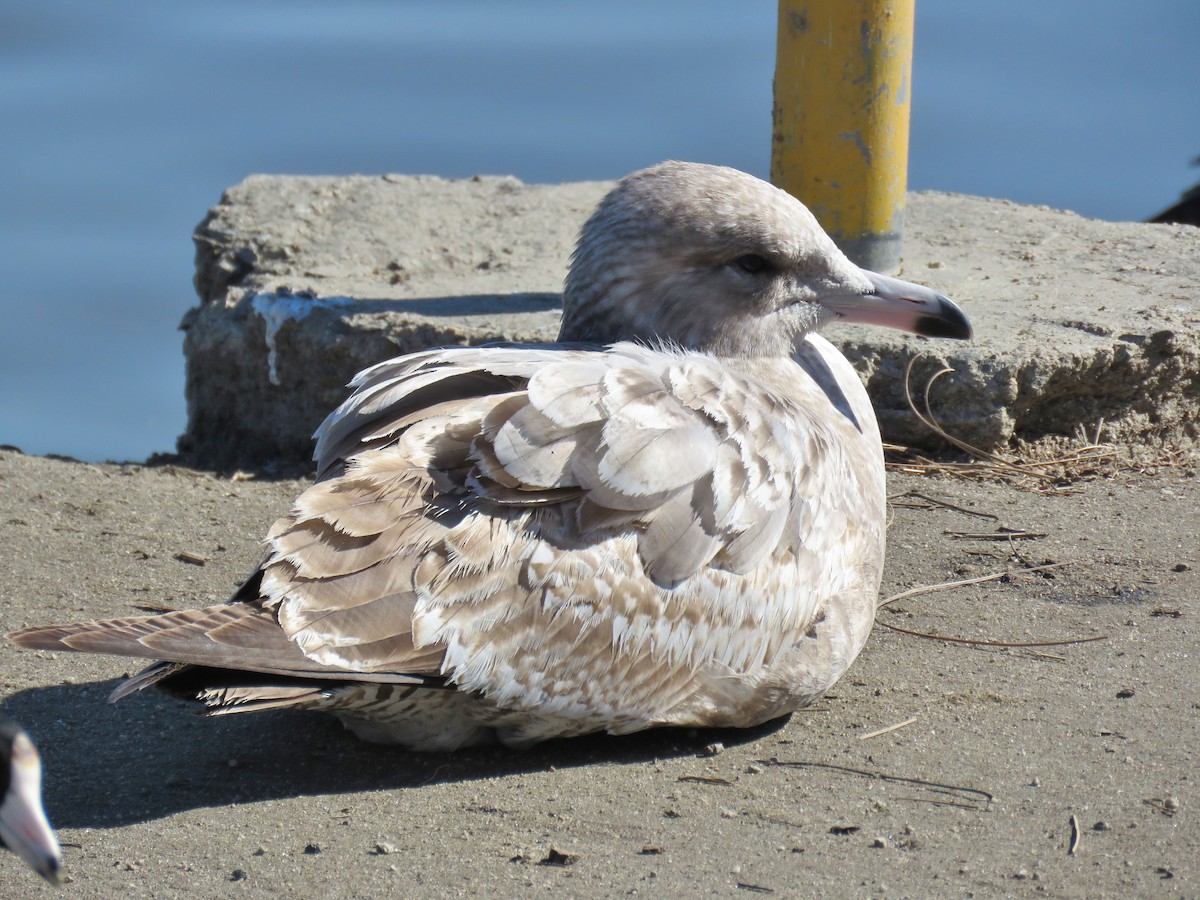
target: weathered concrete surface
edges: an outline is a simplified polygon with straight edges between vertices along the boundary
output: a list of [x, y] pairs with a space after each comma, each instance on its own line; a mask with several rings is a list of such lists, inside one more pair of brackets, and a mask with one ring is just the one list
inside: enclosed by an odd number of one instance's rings
[[[202, 303], [185, 318], [189, 420], [179, 448], [194, 463], [220, 467], [306, 460], [314, 427], [346, 394], [344, 385], [357, 370], [381, 359], [436, 344], [552, 339], [557, 331], [558, 295], [578, 228], [611, 182], [529, 186], [506, 176], [450, 181], [428, 176], [320, 177], [254, 176], [228, 191], [198, 229], [196, 286]], [[867, 380], [886, 439], [913, 446], [935, 446], [938, 440], [909, 410], [902, 387], [905, 366], [917, 350], [931, 354], [915, 369], [917, 389], [942, 361], [956, 369], [931, 391], [933, 410], [949, 432], [988, 450], [1010, 442], [1083, 432], [1115, 441], [1195, 446], [1200, 437], [1200, 231], [1183, 226], [1102, 222], [1048, 209], [960, 195], [921, 193], [910, 195], [902, 276], [940, 289], [960, 302], [975, 323], [977, 339], [970, 345], [928, 341], [874, 328], [832, 327], [827, 336], [842, 345]]]

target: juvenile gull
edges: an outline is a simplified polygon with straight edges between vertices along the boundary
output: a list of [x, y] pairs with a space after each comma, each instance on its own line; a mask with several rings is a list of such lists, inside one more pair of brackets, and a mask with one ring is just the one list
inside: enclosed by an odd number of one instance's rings
[[833, 319], [868, 322], [931, 336], [969, 338], [971, 328], [957, 305], [930, 289], [859, 269], [847, 260], [800, 202], [763, 181], [729, 168], [669, 162], [629, 175], [607, 195], [583, 228], [566, 282], [559, 344], [436, 349], [383, 362], [357, 375], [352, 394], [316, 431], [317, 481], [268, 532], [268, 558], [227, 605], [154, 616], [25, 629], [10, 636], [19, 646], [110, 653], [161, 660], [117, 689], [114, 700], [152, 684], [203, 703], [211, 715], [284, 707], [330, 710], [363, 738], [421, 749], [450, 749], [496, 739], [513, 746], [596, 731], [620, 734], [658, 726], [752, 726], [791, 712], [825, 692], [850, 665], [871, 630], [884, 555], [885, 497], [881, 444], [873, 410], [853, 367], [815, 330]]

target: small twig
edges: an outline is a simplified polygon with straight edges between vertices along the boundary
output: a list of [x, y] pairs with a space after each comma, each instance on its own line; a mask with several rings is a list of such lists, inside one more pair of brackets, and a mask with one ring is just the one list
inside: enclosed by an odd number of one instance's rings
[[1004, 530], [992, 533], [973, 533], [944, 530], [942, 534], [957, 539], [982, 540], [1000, 541], [1016, 539], [1038, 539], [1047, 537], [1047, 533], [1039, 533], [1015, 530]]
[[859, 740], [866, 740], [900, 729], [917, 721], [918, 717], [913, 717], [906, 720], [894, 724], [859, 736]]
[[794, 768], [821, 768], [889, 782], [911, 784], [945, 791], [972, 794], [982, 797], [989, 806], [994, 800], [994, 796], [988, 792], [980, 789], [951, 785], [912, 778], [896, 776], [829, 763], [796, 761], [797, 762], [783, 761], [773, 757], [769, 759], [759, 759], [760, 764]]
[[150, 613], [167, 613], [177, 611], [177, 607], [171, 605], [156, 603], [142, 603], [140, 604], [133, 604], [134, 609]]
[[1085, 446], [1074, 450], [1070, 455], [1066, 456], [1015, 464], [1016, 467], [1023, 469], [1031, 469], [1071, 463], [1087, 462], [1112, 458], [1116, 455], [1116, 451], [1110, 448], [1093, 446]]
[[1112, 463], [1120, 457], [1116, 450], [1101, 449], [1094, 453], [1085, 452], [1098, 448], [1083, 448], [1069, 455], [1048, 460], [1023, 462], [1007, 461], [996, 463], [986, 460], [974, 460], [966, 462], [934, 461], [911, 450], [903, 451], [912, 459], [900, 461], [889, 460], [884, 463], [887, 467], [900, 472], [917, 475], [936, 473], [965, 479], [986, 477], [1010, 479], [1019, 487], [1022, 479], [1031, 478], [1036, 480], [1035, 491], [1060, 491], [1064, 489], [1064, 480], [1078, 480], [1091, 473], [1081, 471], [1052, 473], [1044, 473], [1036, 470], [1044, 467], [1069, 466], [1079, 470], [1085, 469], [1087, 464]]
[[1010, 570], [978, 577], [940, 583], [912, 588], [889, 597], [881, 601], [877, 606], [880, 607], [902, 599], [926, 593], [930, 593], [951, 588], [983, 583], [1008, 577], [1070, 565], [1077, 561], [1069, 560], [1060, 562], [1049, 563], [1017, 570]]
[[1078, 819], [1073, 813], [1070, 817], [1071, 836], [1070, 844], [1068, 850], [1069, 855], [1075, 855], [1079, 847], [1081, 838], [1081, 831]]
[[960, 644], [1012, 648], [1023, 648], [1057, 646], [1065, 646], [1098, 641], [1107, 639], [1107, 635], [1051, 641], [1021, 642], [1010, 642], [980, 639], [974, 639], [951, 637], [907, 629], [879, 620], [875, 623], [896, 632], [922, 638]]
[[904, 498], [911, 498], [923, 500], [930, 504], [961, 513], [965, 515], [999, 521], [999, 517], [993, 514], [964, 508], [940, 499], [931, 497], [915, 490], [910, 490], [905, 492], [891, 496], [887, 500], [892, 501]]
[[[919, 404], [912, 389], [912, 377], [917, 360], [925, 354], [917, 353], [910, 360], [906, 368], [904, 386], [906, 399], [913, 414], [928, 428], [948, 443], [972, 457], [970, 462], [949, 462], [932, 460], [906, 447], [889, 444], [884, 445], [885, 452], [902, 453], [911, 458], [904, 461], [888, 461], [887, 465], [897, 470], [914, 474], [938, 473], [963, 478], [987, 477], [1009, 479], [1024, 489], [1062, 491], [1067, 483], [1102, 474], [1097, 468], [1102, 464], [1117, 465], [1122, 455], [1114, 446], [1099, 443], [1105, 426], [1101, 419], [1091, 436], [1078, 427], [1076, 440], [1082, 444], [1055, 458], [1024, 460], [1002, 452], [987, 452], [951, 435], [940, 425], [932, 411], [931, 392], [936, 381], [955, 370], [943, 368], [933, 373], [926, 383]], [[1021, 484], [1033, 480], [1034, 485]], [[1165, 458], [1163, 464], [1171, 464]]]
[[[905, 380], [905, 392], [910, 408], [920, 421], [940, 437], [959, 449], [980, 460], [984, 460], [1003, 470], [1011, 471], [1020, 469], [996, 455], [986, 452], [951, 435], [942, 428], [932, 413], [930, 396], [932, 387], [936, 381], [944, 375], [953, 373], [955, 369], [945, 366], [931, 375], [925, 386], [923, 394], [924, 412], [920, 410], [912, 399], [911, 382], [912, 370], [916, 361], [922, 354], [918, 353], [911, 358], [906, 369]], [[1051, 476], [1034, 472], [1035, 477], [1046, 478]]]
[[1029, 652], [1031, 656], [1038, 658], [1060, 661], [1066, 661], [1067, 657], [1055, 654], [1045, 653], [1040, 652], [1031, 649]]
[[436, 767], [432, 773], [420, 786], [426, 786], [434, 782], [434, 781], [442, 771], [450, 767], [449, 764], [443, 764]]
[[724, 786], [731, 786], [737, 782], [738, 778], [730, 779], [713, 776], [685, 775], [678, 777], [677, 781], [682, 782]]

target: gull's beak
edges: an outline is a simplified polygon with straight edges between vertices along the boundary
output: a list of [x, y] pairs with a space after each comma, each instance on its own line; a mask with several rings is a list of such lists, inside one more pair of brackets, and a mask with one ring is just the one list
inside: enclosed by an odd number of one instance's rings
[[0, 802], [0, 841], [19, 856], [52, 885], [61, 883], [61, 850], [57, 839], [45, 815], [41, 801], [41, 766], [37, 751], [27, 735], [19, 731], [13, 738], [8, 789]]
[[972, 328], [968, 319], [959, 307], [947, 297], [927, 287], [870, 271], [862, 270], [873, 286], [872, 292], [821, 297], [821, 304], [833, 313], [834, 317], [843, 321], [886, 326], [922, 336], [968, 340], [972, 337]]

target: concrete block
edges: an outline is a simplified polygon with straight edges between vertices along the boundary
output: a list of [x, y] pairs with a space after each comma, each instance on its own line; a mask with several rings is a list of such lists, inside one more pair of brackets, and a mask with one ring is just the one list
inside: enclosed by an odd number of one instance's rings
[[[557, 330], [559, 292], [578, 228], [611, 182], [527, 185], [506, 176], [462, 180], [390, 175], [337, 177], [254, 176], [229, 190], [198, 228], [195, 283], [201, 302], [185, 316], [188, 423], [179, 448], [192, 463], [221, 468], [307, 460], [312, 430], [346, 394], [344, 385], [357, 370], [382, 359], [430, 346], [502, 340], [551, 341]], [[931, 448], [940, 442], [910, 411], [902, 390], [905, 367], [916, 352], [915, 387], [943, 363], [956, 371], [934, 384], [931, 408], [949, 432], [984, 449], [1098, 428], [1106, 440], [1195, 447], [1200, 441], [1200, 230], [1182, 226], [1103, 222], [1040, 207], [945, 193], [910, 194], [901, 277], [931, 285], [957, 300], [973, 319], [977, 337], [971, 345], [914, 338], [879, 329], [831, 326], [825, 333], [860, 367], [876, 406], [886, 441]]]

